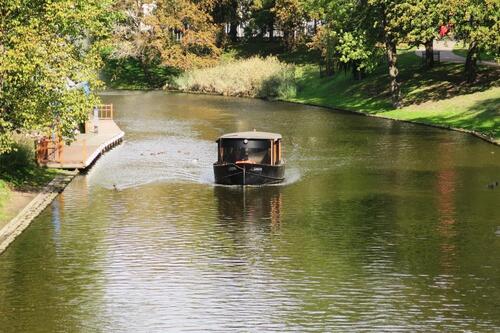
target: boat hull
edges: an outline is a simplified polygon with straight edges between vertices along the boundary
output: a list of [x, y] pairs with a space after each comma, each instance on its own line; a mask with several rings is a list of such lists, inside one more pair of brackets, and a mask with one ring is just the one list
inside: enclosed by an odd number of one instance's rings
[[214, 169], [215, 183], [226, 185], [254, 185], [273, 184], [282, 182], [284, 179], [285, 165], [283, 164], [276, 165], [254, 164], [244, 164], [240, 165], [225, 163], [219, 164], [215, 163], [213, 167]]

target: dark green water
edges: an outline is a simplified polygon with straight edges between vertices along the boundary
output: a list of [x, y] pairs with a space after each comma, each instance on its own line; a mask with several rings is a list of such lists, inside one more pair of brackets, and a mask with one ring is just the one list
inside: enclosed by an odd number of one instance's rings
[[[296, 105], [206, 96], [172, 95], [157, 92], [108, 94], [103, 99], [116, 105], [118, 123], [126, 133], [125, 143], [103, 156], [86, 175], [79, 176], [0, 258], [0, 332], [143, 332], [205, 331], [249, 332], [292, 331], [302, 332], [401, 331], [500, 332], [500, 189], [487, 189], [487, 184], [500, 179], [500, 149], [468, 135]], [[280, 186], [246, 188], [214, 187], [211, 164], [216, 158], [216, 136], [228, 132], [254, 129], [283, 134], [288, 181]]]

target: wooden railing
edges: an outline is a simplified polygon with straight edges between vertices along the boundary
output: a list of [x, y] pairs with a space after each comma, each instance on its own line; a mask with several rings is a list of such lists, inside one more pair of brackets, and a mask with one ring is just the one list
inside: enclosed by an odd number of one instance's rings
[[[49, 163], [57, 163], [61, 164], [66, 163], [85, 163], [88, 157], [87, 137], [84, 135], [77, 140], [71, 143], [71, 148], [67, 148], [65, 159], [65, 142], [60, 138], [53, 139], [49, 137], [44, 137], [36, 141], [36, 160], [41, 165], [45, 165]], [[99, 120], [112, 120], [114, 111], [112, 104], [104, 104], [97, 106]], [[99, 126], [97, 121], [95, 125], [93, 122], [94, 111], [92, 111], [84, 125], [84, 134], [97, 134], [95, 126]]]
[[[85, 138], [82, 140], [71, 142], [71, 156], [65, 156], [65, 149], [66, 143], [62, 140], [55, 140], [45, 137], [36, 142], [36, 160], [39, 165], [45, 165], [49, 163], [57, 163], [61, 164], [66, 163], [85, 163], [88, 157], [87, 139]], [[75, 151], [82, 152], [75, 155]]]
[[54, 140], [44, 137], [36, 142], [36, 159], [39, 164], [45, 164], [49, 162], [55, 162], [60, 163], [63, 161], [64, 151], [64, 141], [58, 139]]
[[[112, 120], [114, 115], [114, 111], [113, 104], [104, 104], [96, 106], [98, 113], [98, 119], [101, 120]], [[88, 119], [85, 123], [85, 133], [89, 133], [93, 131], [94, 131], [94, 110], [93, 110], [89, 113], [89, 117]]]
[[113, 118], [113, 104], [105, 104], [97, 106], [98, 110], [99, 114], [98, 112], [99, 119], [106, 120], [114, 119]]

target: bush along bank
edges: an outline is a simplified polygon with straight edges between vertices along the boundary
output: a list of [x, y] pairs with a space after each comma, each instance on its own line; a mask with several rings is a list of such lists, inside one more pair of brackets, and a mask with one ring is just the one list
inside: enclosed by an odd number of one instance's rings
[[20, 140], [9, 153], [0, 154], [0, 228], [16, 214], [16, 210], [22, 206], [17, 202], [10, 202], [16, 199], [16, 194], [34, 194], [40, 191], [52, 180], [60, 173], [59, 171], [40, 167], [35, 163], [35, 159], [33, 147], [27, 142]]
[[214, 94], [228, 96], [266, 98], [279, 98], [283, 99], [291, 97], [295, 95], [295, 66], [281, 62], [275, 57], [270, 56], [265, 58], [256, 56], [248, 59], [230, 61], [211, 68], [197, 69], [185, 72], [174, 80], [174, 84], [166, 87], [179, 90], [185, 92], [192, 92]]

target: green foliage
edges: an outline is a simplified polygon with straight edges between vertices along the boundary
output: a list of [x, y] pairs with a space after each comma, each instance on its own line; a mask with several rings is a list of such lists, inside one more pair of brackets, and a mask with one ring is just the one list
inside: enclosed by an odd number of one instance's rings
[[414, 46], [418, 46], [439, 37], [439, 27], [448, 23], [447, 20], [447, 8], [445, 2], [437, 0], [408, 0], [401, 3], [397, 9], [397, 13], [396, 24], [399, 25], [404, 33], [404, 41], [410, 45]]
[[216, 44], [216, 39], [218, 30], [210, 14], [214, 4], [202, 1], [182, 0], [158, 0], [150, 3], [146, 3], [130, 0], [123, 0], [118, 3], [116, 10], [120, 12], [122, 19], [114, 30], [115, 46], [111, 56], [117, 59], [135, 58], [139, 61], [146, 77], [150, 75], [149, 70], [151, 66], [158, 62], [165, 66], [186, 70], [192, 68], [208, 66], [215, 63], [220, 51]]
[[451, 15], [451, 21], [454, 26], [454, 31], [456, 38], [464, 43], [468, 44], [468, 50], [466, 60], [465, 69], [467, 80], [471, 83], [476, 80], [477, 72], [477, 61], [481, 52], [488, 53], [496, 59], [500, 59], [500, 2], [497, 0], [450, 0], [448, 4]]
[[[372, 70], [380, 58], [382, 51], [386, 53], [389, 76], [391, 84], [391, 95], [394, 107], [399, 107], [401, 102], [399, 73], [396, 48], [401, 42], [413, 46], [425, 43], [427, 54], [432, 54], [432, 41], [437, 37], [440, 25], [449, 23], [453, 24], [458, 38], [470, 43], [466, 66], [467, 71], [474, 67], [478, 52], [483, 51], [498, 54], [500, 42], [499, 4], [498, 0], [452, 0], [445, 2], [434, 0], [399, 0], [395, 1], [377, 0], [358, 1], [352, 0], [336, 0], [323, 2], [309, 1], [309, 7], [319, 6], [324, 8], [323, 15], [324, 24], [310, 45], [321, 51], [327, 65], [333, 63], [338, 66], [351, 68], [355, 74]], [[475, 76], [475, 72], [468, 77], [470, 82]], [[428, 60], [428, 67], [432, 67], [433, 60]]]
[[166, 84], [171, 83], [174, 78], [180, 74], [180, 71], [171, 67], [162, 66], [159, 64], [151, 64], [148, 77], [145, 75], [140, 63], [136, 58], [127, 58], [125, 59], [107, 59], [102, 71], [103, 79], [108, 87], [114, 89], [156, 89], [161, 88]]
[[13, 143], [13, 132], [37, 133], [45, 134], [51, 129], [70, 141], [74, 134], [73, 130], [77, 124], [86, 118], [88, 112], [98, 101], [96, 96], [86, 96], [82, 90], [67, 90], [67, 78], [77, 82], [87, 81], [93, 89], [101, 86], [97, 76], [97, 69], [101, 66], [100, 51], [106, 39], [111, 23], [109, 11], [111, 0], [102, 1], [94, 0], [84, 2], [71, 0], [50, 1], [44, 0], [26, 1], [4, 0], [0, 9], [0, 98], [0, 153], [9, 151]]
[[326, 62], [331, 64], [339, 69], [352, 70], [353, 74], [370, 73], [379, 64], [382, 57], [382, 52], [381, 48], [371, 46], [367, 39], [367, 34], [363, 31], [342, 31], [338, 32], [325, 26], [319, 29], [318, 33], [309, 45], [315, 49], [319, 50]]
[[468, 44], [477, 43], [479, 51], [488, 51], [494, 54], [498, 57], [500, 51], [499, 47], [500, 43], [500, 2], [496, 0], [450, 0], [448, 3], [448, 9], [451, 14], [451, 22], [454, 26], [454, 33], [456, 38], [461, 41]]
[[26, 143], [20, 143], [16, 142], [8, 153], [0, 154], [0, 179], [19, 189], [28, 190], [44, 185], [53, 178], [58, 173], [53, 169], [48, 169], [40, 167], [35, 163], [34, 149]]
[[295, 92], [294, 71], [293, 66], [282, 63], [275, 57], [259, 58], [261, 57], [251, 57], [253, 58], [221, 64], [212, 68], [194, 70], [183, 73], [180, 77], [175, 80], [175, 87], [182, 91], [218, 94], [228, 96], [235, 96], [258, 97], [262, 98], [291, 97]]
[[275, 14], [273, 10], [276, 4], [276, 0], [253, 0], [247, 11], [247, 19], [248, 23], [245, 29], [245, 33], [247, 40], [251, 36], [257, 35], [261, 37], [267, 32], [272, 32], [275, 27], [275, 20], [276, 22]]
[[308, 20], [307, 13], [306, 13], [302, 4], [299, 0], [277, 0], [272, 11], [274, 12], [276, 19], [277, 26], [283, 31], [283, 36], [284, 44], [287, 49], [294, 49], [300, 37], [303, 27], [304, 21]]
[[[454, 45], [453, 53], [456, 53], [455, 54], [465, 58], [467, 57], [468, 50], [463, 44], [459, 43], [458, 43]], [[480, 52], [478, 56], [478, 60], [487, 61], [495, 61], [499, 62], [500, 58], [495, 59], [495, 55], [489, 52], [483, 51], [484, 52]]]
[[320, 58], [319, 52], [308, 47], [304, 44], [300, 44], [295, 50], [288, 50], [278, 41], [269, 41], [255, 40], [245, 41], [227, 47], [221, 57], [221, 61], [229, 61], [237, 59], [243, 59], [257, 56], [261, 57], [276, 56], [280, 61], [291, 64], [302, 64], [317, 63]]

